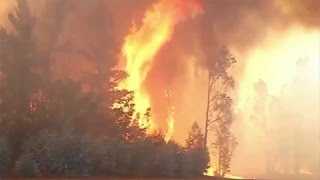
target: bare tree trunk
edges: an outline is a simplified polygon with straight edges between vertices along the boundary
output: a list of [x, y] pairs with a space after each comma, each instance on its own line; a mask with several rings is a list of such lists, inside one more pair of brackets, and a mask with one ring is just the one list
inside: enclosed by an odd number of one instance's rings
[[211, 92], [210, 88], [211, 90], [210, 83], [210, 74], [208, 71], [208, 85], [207, 100], [206, 114], [205, 125], [205, 131], [204, 138], [205, 138], [204, 142], [204, 146], [207, 147], [207, 143], [208, 131], [209, 115], [210, 98], [210, 90]]
[[219, 141], [219, 146], [218, 144], [219, 148], [219, 150], [218, 157], [219, 155], [218, 162], [218, 173], [221, 177], [222, 173], [221, 172], [221, 141]]

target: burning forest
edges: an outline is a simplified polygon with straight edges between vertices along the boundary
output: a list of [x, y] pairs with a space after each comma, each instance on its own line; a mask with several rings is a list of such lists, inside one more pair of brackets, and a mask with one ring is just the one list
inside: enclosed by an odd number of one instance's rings
[[293, 179], [320, 179], [320, 173], [320, 78], [320, 2], [315, 0], [114, 0], [0, 0], [0, 178], [75, 178], [80, 177], [97, 178], [176, 178]]

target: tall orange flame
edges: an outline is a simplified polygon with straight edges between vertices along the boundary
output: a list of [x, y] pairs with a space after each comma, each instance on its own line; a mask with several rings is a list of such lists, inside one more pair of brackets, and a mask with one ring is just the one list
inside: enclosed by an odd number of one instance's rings
[[171, 91], [168, 87], [165, 91], [165, 95], [167, 100], [167, 105], [168, 109], [167, 111], [166, 128], [165, 137], [164, 137], [166, 142], [168, 142], [172, 137], [174, 129], [174, 106], [171, 105], [170, 98], [172, 95]]
[[[119, 87], [135, 92], [134, 102], [136, 106], [136, 115], [138, 113], [143, 114], [151, 106], [151, 102], [149, 94], [144, 87], [145, 80], [152, 66], [154, 58], [162, 46], [169, 41], [174, 31], [174, 26], [179, 22], [189, 16], [193, 16], [199, 13], [201, 9], [201, 5], [200, 0], [159, 0], [158, 2], [153, 4], [152, 8], [147, 10], [144, 16], [143, 22], [141, 27], [137, 29], [134, 24], [133, 30], [125, 37], [125, 41], [122, 49], [122, 53], [126, 61], [125, 64], [125, 71], [130, 75]], [[151, 129], [157, 128], [152, 119], [148, 123], [143, 120], [139, 120], [139, 125]]]

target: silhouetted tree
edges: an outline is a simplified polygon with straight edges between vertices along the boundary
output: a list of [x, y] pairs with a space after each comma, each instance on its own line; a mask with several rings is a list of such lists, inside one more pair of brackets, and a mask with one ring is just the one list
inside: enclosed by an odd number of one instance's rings
[[178, 167], [177, 160], [177, 155], [179, 150], [179, 146], [174, 142], [170, 141], [168, 143], [160, 148], [158, 156], [159, 165], [160, 167], [158, 171], [159, 171], [159, 176], [169, 177], [173, 177], [176, 176], [177, 171]]
[[186, 150], [190, 153], [191, 159], [193, 163], [192, 168], [192, 176], [201, 176], [205, 172], [208, 167], [209, 160], [210, 160], [208, 151], [206, 147], [204, 146], [205, 140], [200, 128], [196, 122], [194, 122], [190, 131], [187, 139], [186, 140]]
[[263, 129], [264, 131], [262, 132], [264, 136], [266, 135], [267, 127], [267, 104], [269, 95], [268, 94], [268, 90], [266, 85], [264, 81], [260, 79], [257, 83], [254, 84], [254, 89], [256, 93], [254, 108], [254, 113], [252, 116], [252, 118], [257, 126]]
[[[230, 160], [225, 160], [222, 164], [222, 157], [223, 153], [230, 154], [228, 158], [231, 158], [231, 154], [229, 148], [222, 148], [222, 144], [229, 144], [230, 138], [221, 138], [226, 135], [231, 136], [230, 131], [231, 123], [233, 122], [233, 118], [227, 117], [231, 112], [231, 98], [227, 94], [230, 89], [234, 88], [234, 80], [232, 76], [228, 72], [230, 68], [236, 61], [233, 56], [225, 46], [215, 51], [211, 50], [213, 42], [209, 39], [203, 37], [205, 56], [207, 61], [208, 73], [208, 85], [207, 98], [206, 113], [205, 124], [204, 141], [204, 146], [207, 147], [208, 135], [209, 131], [215, 131], [216, 144], [220, 144], [219, 153], [219, 174], [221, 174], [220, 167], [225, 162]], [[207, 34], [212, 29], [204, 27], [205, 33], [203, 34]], [[222, 149], [226, 151], [228, 152], [222, 152]], [[230, 146], [228, 145], [225, 146], [230, 148]], [[227, 123], [230, 125], [225, 125]], [[234, 140], [234, 136], [232, 139]]]
[[[284, 84], [279, 95], [276, 97], [272, 97], [269, 106], [269, 119], [268, 119], [271, 132], [267, 135], [270, 136], [270, 140], [267, 144], [267, 147], [271, 147], [271, 153], [267, 156], [272, 159], [270, 170], [273, 173], [289, 173], [293, 172], [299, 174], [301, 169], [309, 165], [309, 170], [316, 173], [319, 166], [319, 154], [317, 150], [319, 150], [319, 143], [314, 138], [309, 137], [316, 137], [320, 129], [313, 125], [319, 120], [319, 101], [315, 100], [319, 98], [319, 85], [314, 83], [314, 79], [310, 78], [310, 67], [314, 66], [314, 64], [309, 64], [309, 59], [298, 59], [296, 66], [296, 71], [290, 83]], [[303, 160], [305, 165], [302, 165]]]
[[231, 131], [231, 127], [234, 120], [234, 116], [232, 110], [232, 99], [227, 95], [223, 93], [219, 95], [218, 94], [216, 103], [214, 104], [214, 108], [220, 113], [222, 118], [217, 121], [214, 127], [215, 138], [213, 144], [213, 148], [218, 161], [217, 173], [221, 176], [223, 176], [227, 173], [230, 172], [230, 164], [233, 153], [234, 150], [237, 144], [236, 138], [232, 135]]
[[0, 56], [1, 63], [0, 70], [1, 77], [0, 96], [0, 124], [1, 122], [0, 128], [1, 136], [6, 138], [9, 143], [10, 141], [10, 148], [12, 152], [12, 159], [10, 163], [11, 170], [12, 169], [16, 160], [20, 155], [22, 151], [21, 147], [24, 141], [31, 135], [35, 133], [34, 128], [36, 123], [32, 118], [33, 114], [32, 107], [30, 103], [31, 98], [41, 89], [42, 83], [41, 76], [36, 72], [42, 67], [37, 53], [33, 31], [35, 23], [34, 18], [31, 16], [27, 1], [18, 0], [18, 5], [14, 12], [8, 16], [14, 32], [9, 33], [1, 27], [0, 32], [1, 47]]
[[[272, 141], [274, 141], [274, 137], [272, 137], [274, 132], [271, 132], [270, 125], [267, 118], [267, 113], [271, 111], [269, 111], [268, 103], [270, 96], [269, 98], [268, 89], [266, 83], [262, 80], [260, 79], [259, 81], [254, 84], [255, 97], [255, 101], [253, 107], [253, 114], [251, 115], [251, 119], [256, 127], [259, 129], [259, 136], [262, 138], [259, 138], [259, 142], [264, 147], [266, 148], [262, 149], [265, 151], [266, 157], [266, 164], [267, 172], [270, 173], [274, 173], [274, 167], [275, 163], [274, 158], [275, 160], [275, 155], [272, 155], [274, 150], [273, 146]], [[274, 105], [275, 107], [270, 107], [271, 109], [276, 108], [277, 108], [275, 103]], [[274, 101], [272, 103], [276, 102], [275, 99], [271, 99]], [[280, 109], [276, 110], [277, 111]]]
[[193, 162], [191, 154], [193, 154], [192, 153], [185, 149], [183, 150], [181, 150], [180, 153], [177, 154], [177, 162], [178, 166], [177, 175], [179, 177], [189, 178], [193, 176], [192, 168], [193, 166]]
[[230, 88], [234, 88], [234, 80], [232, 76], [228, 72], [229, 69], [236, 61], [232, 54], [231, 54], [227, 48], [223, 47], [220, 50], [216, 52], [214, 56], [209, 56], [214, 59], [208, 59], [208, 87], [207, 102], [207, 106], [205, 124], [205, 145], [207, 145], [208, 132], [212, 130], [216, 123], [224, 117], [217, 109], [215, 105], [219, 100], [219, 96], [223, 93], [227, 93]]
[[267, 105], [269, 106], [268, 111], [270, 120], [269, 125], [268, 143], [266, 148], [267, 148], [268, 155], [266, 171], [271, 174], [275, 173], [276, 171], [276, 167], [278, 156], [277, 148], [276, 143], [277, 145], [280, 141], [278, 127], [275, 125], [280, 123], [274, 123], [274, 120], [278, 119], [282, 119], [280, 113], [282, 110], [279, 97], [271, 96], [270, 99], [270, 103]]

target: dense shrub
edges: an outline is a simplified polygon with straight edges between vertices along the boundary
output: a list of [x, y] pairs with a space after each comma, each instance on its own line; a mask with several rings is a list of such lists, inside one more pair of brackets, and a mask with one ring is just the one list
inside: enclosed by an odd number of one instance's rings
[[32, 177], [39, 176], [40, 174], [39, 167], [38, 169], [38, 164], [32, 159], [32, 155], [26, 153], [21, 156], [16, 163], [15, 171], [16, 175], [16, 176], [21, 177]]
[[[78, 137], [70, 135], [65, 134], [63, 135], [47, 135], [45, 141], [41, 141], [34, 145], [32, 150], [34, 157], [39, 164], [40, 170], [43, 176], [65, 176], [69, 177], [78, 176], [84, 176], [88, 175], [89, 165], [89, 158], [88, 143], [84, 140]], [[37, 147], [38, 149], [34, 148]]]
[[190, 155], [191, 153], [186, 150], [182, 150], [179, 154], [176, 155], [178, 156], [177, 161], [179, 169], [177, 171], [177, 176], [181, 177], [188, 178], [192, 177], [193, 173], [192, 172], [193, 163], [191, 155]]
[[88, 148], [88, 153], [89, 171], [89, 175], [102, 176], [108, 175], [111, 174], [111, 170], [112, 164], [110, 161], [110, 158], [108, 154], [111, 148], [111, 144], [109, 143], [107, 143], [101, 140], [97, 140], [97, 141], [90, 142]]
[[6, 176], [8, 170], [8, 166], [10, 158], [10, 151], [8, 145], [8, 144], [5, 140], [1, 138], [0, 141], [0, 177], [5, 176]]
[[191, 148], [183, 147], [172, 141], [167, 143], [163, 141], [163, 136], [159, 135], [146, 137], [147, 138], [129, 143], [116, 139], [93, 140], [89, 138], [76, 136], [69, 133], [64, 133], [60, 135], [45, 133], [31, 139], [33, 140], [25, 146], [26, 153], [20, 157], [16, 167], [16, 175], [29, 177], [41, 175], [47, 177], [102, 176], [124, 176], [147, 177], [183, 177], [187, 178], [192, 177], [201, 176], [205, 170], [208, 162], [206, 149], [200, 147], [195, 149]]
[[179, 167], [177, 163], [177, 161], [179, 150], [180, 147], [176, 144], [173, 142], [169, 142], [169, 143], [160, 148], [159, 153], [158, 151], [159, 157], [158, 155], [160, 163], [159, 164], [159, 176], [172, 177], [177, 176], [177, 170]]

